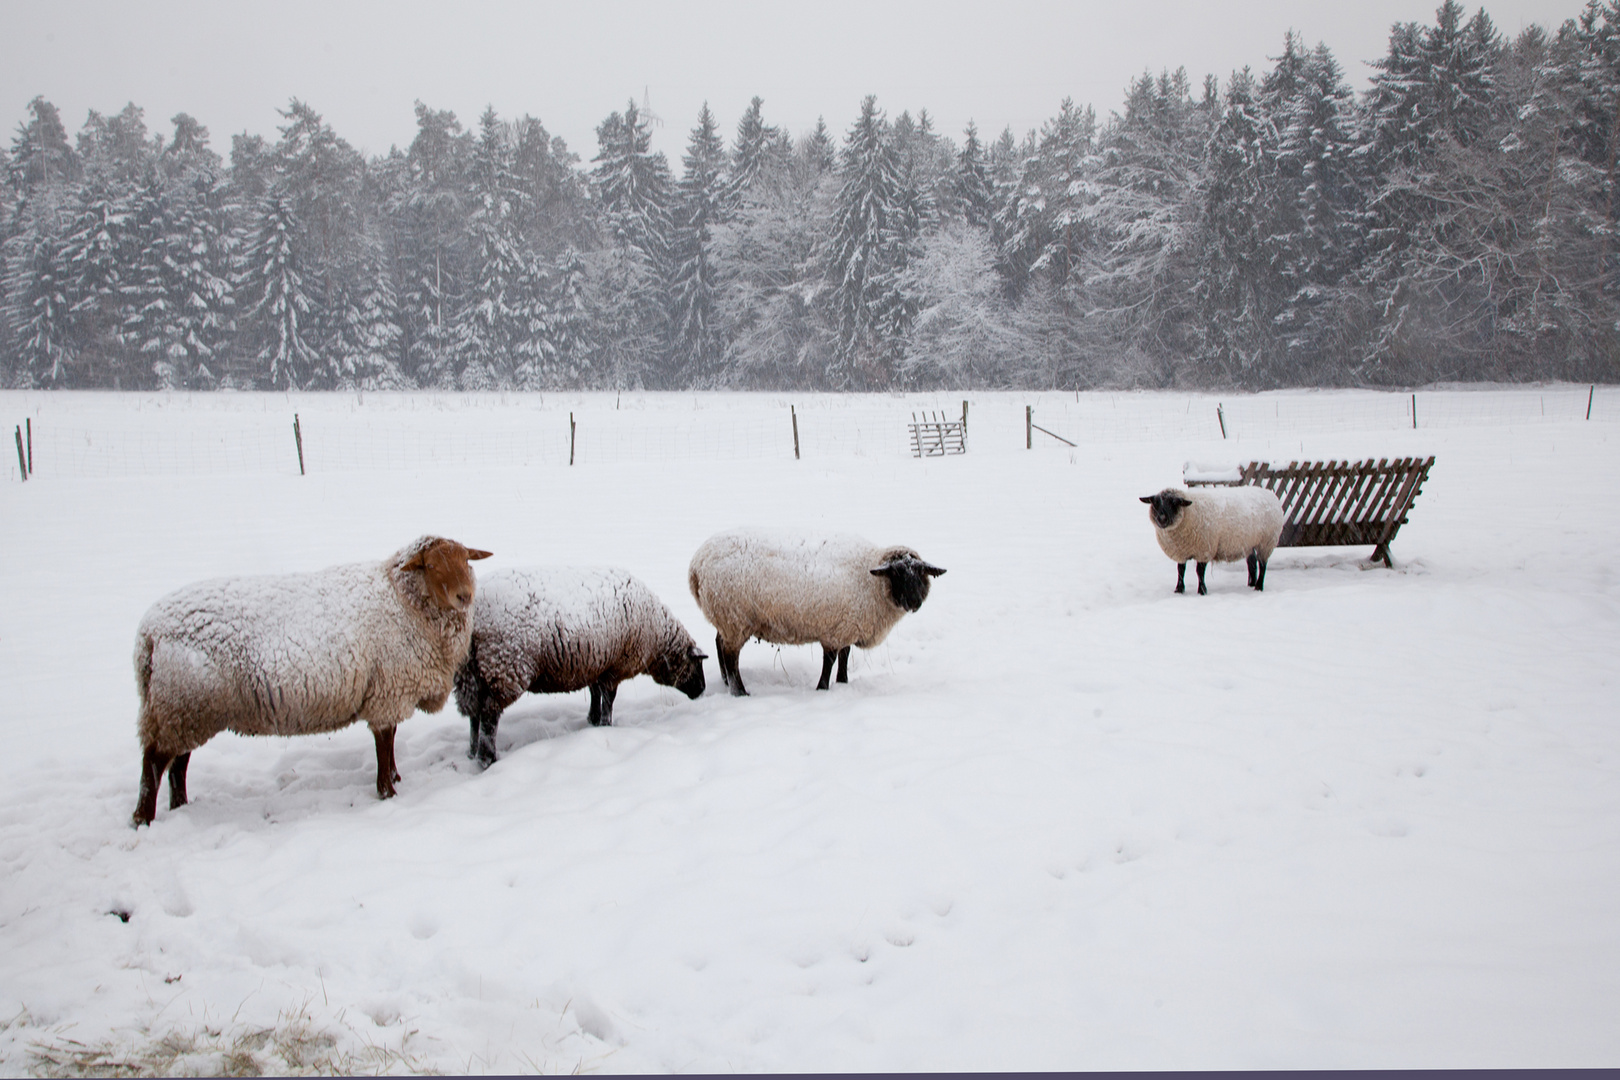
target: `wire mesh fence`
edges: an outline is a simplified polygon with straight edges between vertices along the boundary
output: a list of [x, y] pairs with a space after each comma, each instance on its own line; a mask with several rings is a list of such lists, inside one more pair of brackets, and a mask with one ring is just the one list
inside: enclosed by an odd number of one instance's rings
[[0, 391], [0, 415], [14, 418], [19, 461], [7, 463], [11, 480], [38, 477], [112, 477], [175, 474], [297, 474], [301, 463], [308, 473], [485, 466], [554, 467], [669, 461], [782, 460], [803, 459], [912, 457], [908, 424], [919, 409], [966, 421], [968, 451], [975, 455], [1021, 454], [1027, 446], [1059, 445], [1046, 432], [1077, 445], [1215, 439], [1310, 433], [1620, 421], [1620, 389], [1557, 385], [1527, 388], [1437, 389], [1412, 393], [1301, 390], [1249, 395], [1160, 392], [1013, 392], [954, 394], [585, 393], [565, 395], [408, 392], [355, 394], [122, 394], [99, 392]]

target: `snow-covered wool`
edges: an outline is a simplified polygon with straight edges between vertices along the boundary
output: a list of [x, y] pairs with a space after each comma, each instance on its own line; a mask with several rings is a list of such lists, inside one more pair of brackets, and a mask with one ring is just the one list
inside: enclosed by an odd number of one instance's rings
[[1278, 542], [1286, 517], [1275, 493], [1254, 485], [1205, 487], [1191, 489], [1167, 488], [1152, 496], [1139, 497], [1150, 506], [1150, 515], [1160, 547], [1178, 566], [1176, 593], [1185, 592], [1184, 575], [1188, 560], [1196, 562], [1199, 595], [1206, 594], [1205, 572], [1208, 562], [1247, 560], [1250, 587], [1263, 591], [1266, 565]]
[[224, 729], [247, 735], [293, 735], [331, 731], [365, 719], [376, 738], [378, 796], [391, 798], [398, 775], [394, 758], [394, 728], [416, 710], [438, 712], [450, 693], [453, 677], [468, 649], [476, 580], [468, 562], [491, 555], [443, 538], [423, 536], [383, 561], [341, 565], [310, 573], [213, 579], [183, 587], [157, 601], [141, 619], [134, 657], [140, 703], [138, 729], [144, 755], [135, 826], [151, 822], [164, 769], [168, 768], [172, 810], [187, 802], [185, 779], [190, 752]]
[[588, 721], [593, 725], [611, 725], [616, 688], [622, 682], [643, 673], [696, 699], [706, 688], [702, 663], [707, 657], [665, 605], [644, 584], [623, 569], [548, 567], [504, 570], [482, 578], [474, 607], [471, 647], [455, 678], [456, 706], [470, 720], [470, 755], [486, 766], [496, 761], [495, 736], [500, 714], [524, 693], [557, 693], [589, 688], [591, 699]]
[[903, 614], [918, 610], [929, 593], [931, 578], [946, 573], [906, 546], [881, 547], [852, 535], [806, 536], [789, 532], [746, 529], [717, 534], [704, 542], [694, 555], [689, 568], [689, 589], [715, 630], [722, 677], [736, 697], [747, 694], [737, 664], [741, 647], [752, 637], [779, 644], [822, 644], [824, 665], [817, 689], [827, 690], [835, 656], [838, 662], [837, 682], [847, 682], [848, 653], [853, 644], [868, 650], [880, 644]]

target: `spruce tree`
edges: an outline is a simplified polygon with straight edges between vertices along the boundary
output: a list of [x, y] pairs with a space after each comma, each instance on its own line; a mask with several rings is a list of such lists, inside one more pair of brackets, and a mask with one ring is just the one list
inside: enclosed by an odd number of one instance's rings
[[[706, 102], [690, 135], [688, 150], [683, 157], [684, 172], [677, 189], [671, 247], [672, 283], [671, 289], [674, 380], [680, 386], [714, 386], [723, 352], [715, 298], [717, 286], [711, 252], [713, 227], [723, 219], [728, 195], [727, 178], [724, 173], [725, 150]], [[753, 99], [756, 122], [759, 98]]]
[[254, 382], [269, 389], [308, 389], [316, 383], [319, 360], [308, 334], [308, 325], [317, 307], [306, 286], [295, 242], [299, 229], [292, 198], [278, 187], [271, 189], [261, 201], [241, 289], [248, 305], [244, 314], [255, 350]]
[[597, 128], [599, 148], [591, 178], [602, 213], [602, 228], [609, 245], [604, 262], [601, 348], [614, 388], [668, 385], [671, 186], [669, 169], [663, 154], [651, 151], [649, 126], [632, 99], [623, 114], [613, 113]]
[[825, 273], [830, 287], [830, 309], [836, 336], [836, 355], [827, 380], [836, 389], [881, 390], [894, 384], [901, 343], [894, 314], [901, 304], [897, 278], [904, 265], [904, 233], [900, 165], [889, 123], [877, 107], [875, 96], [869, 95], [862, 102], [860, 115], [847, 134], [839, 171], [840, 184], [824, 256]]

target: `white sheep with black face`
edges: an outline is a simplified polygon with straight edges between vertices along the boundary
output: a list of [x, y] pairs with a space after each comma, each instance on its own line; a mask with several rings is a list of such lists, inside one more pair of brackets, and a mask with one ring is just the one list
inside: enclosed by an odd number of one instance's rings
[[1139, 499], [1150, 506], [1150, 516], [1160, 548], [1179, 566], [1175, 593], [1183, 593], [1186, 562], [1196, 561], [1199, 595], [1206, 594], [1205, 572], [1208, 562], [1247, 559], [1250, 587], [1263, 591], [1266, 566], [1279, 540], [1286, 519], [1280, 501], [1272, 491], [1258, 486], [1247, 485], [1231, 487], [1169, 488]]
[[395, 727], [419, 709], [432, 713], [442, 708], [468, 647], [476, 579], [468, 563], [491, 555], [447, 539], [425, 535], [385, 560], [336, 566], [310, 573], [213, 579], [186, 586], [160, 599], [145, 613], [138, 630], [134, 660], [140, 705], [137, 727], [144, 754], [135, 826], [152, 822], [163, 773], [168, 770], [171, 810], [187, 803], [186, 774], [190, 753], [224, 729], [247, 735], [293, 735], [333, 731], [364, 719], [376, 739], [378, 796], [391, 798], [398, 775], [394, 755]]
[[838, 666], [837, 682], [846, 683], [849, 647], [875, 648], [905, 613], [917, 611], [929, 594], [931, 579], [947, 572], [926, 562], [912, 547], [879, 546], [851, 535], [808, 536], [782, 531], [743, 529], [715, 535], [700, 545], [691, 562], [688, 581], [695, 601], [717, 631], [716, 641], [722, 677], [736, 697], [747, 694], [737, 665], [741, 648], [751, 637], [778, 644], [820, 644], [823, 649], [823, 669], [817, 690], [828, 690], [834, 659]]
[[643, 673], [696, 699], [705, 691], [703, 661], [707, 658], [678, 620], [647, 586], [622, 568], [540, 567], [503, 570], [481, 578], [474, 612], [471, 648], [454, 681], [457, 707], [470, 721], [469, 755], [486, 767], [496, 760], [495, 738], [500, 714], [525, 693], [561, 693], [589, 688], [591, 701], [587, 719], [592, 726], [610, 726], [618, 684]]

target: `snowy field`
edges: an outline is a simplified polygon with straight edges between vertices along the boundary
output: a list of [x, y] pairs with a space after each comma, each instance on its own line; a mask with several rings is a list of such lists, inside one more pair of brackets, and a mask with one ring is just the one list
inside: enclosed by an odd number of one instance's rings
[[[0, 480], [0, 1072], [144, 1065], [160, 1071], [643, 1072], [1620, 1066], [1620, 389], [1555, 388], [1426, 391], [1410, 396], [1363, 393], [874, 396], [708, 395], [149, 395], [0, 393], [8, 472]], [[192, 757], [189, 806], [132, 831], [139, 768], [131, 651], [140, 614], [169, 589], [212, 575], [306, 570], [385, 555], [428, 531], [495, 552], [478, 570], [543, 563], [619, 564], [644, 579], [705, 646], [714, 638], [685, 587], [687, 560], [708, 534], [745, 524], [841, 531], [912, 545], [949, 572], [880, 649], [852, 654], [849, 684], [818, 694], [819, 649], [750, 644], [740, 658], [751, 698], [726, 697], [711, 659], [708, 694], [695, 701], [641, 678], [621, 688], [611, 730], [585, 727], [586, 694], [522, 698], [500, 722], [500, 762], [478, 774], [455, 704], [399, 728], [400, 796], [376, 800], [372, 740], [363, 727], [299, 739], [216, 738]], [[1438, 461], [1385, 570], [1363, 549], [1281, 549], [1257, 595], [1238, 564], [1211, 568], [1209, 596], [1179, 595], [1138, 497], [1180, 480], [1183, 464], [1433, 454]], [[970, 400], [969, 454], [914, 461], [904, 431], [912, 411], [956, 413]], [[35, 475], [21, 483], [11, 430], [32, 427]], [[1075, 449], [1045, 435], [1025, 450], [1025, 407]], [[291, 422], [298, 414], [308, 474], [300, 477]]]

